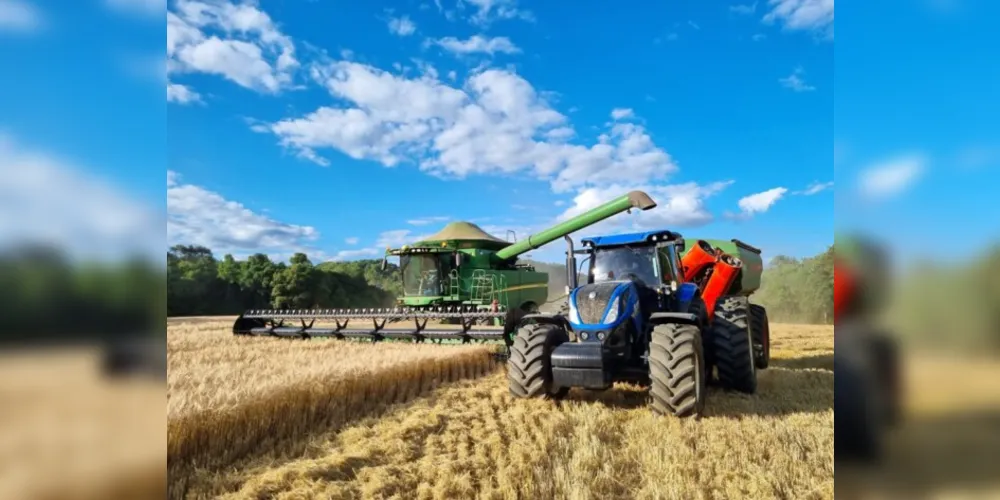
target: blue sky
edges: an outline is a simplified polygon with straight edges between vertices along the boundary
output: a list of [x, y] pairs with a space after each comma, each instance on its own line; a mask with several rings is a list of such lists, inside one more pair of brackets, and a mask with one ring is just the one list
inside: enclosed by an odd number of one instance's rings
[[[637, 10], [597, 1], [575, 3], [572, 11], [549, 4], [509, 0], [376, 2], [289, 1], [252, 3], [220, 0], [171, 1], [164, 21], [162, 0], [111, 0], [63, 7], [14, 1], [34, 13], [34, 21], [8, 21], [0, 36], [20, 51], [2, 51], [0, 64], [22, 68], [22, 78], [3, 81], [1, 128], [16, 140], [10, 148], [15, 159], [39, 150], [99, 177], [112, 179], [122, 193], [153, 202], [154, 211], [167, 211], [167, 243], [202, 243], [220, 254], [264, 252], [283, 259], [295, 251], [307, 251], [315, 260], [375, 257], [386, 244], [399, 245], [435, 231], [451, 220], [471, 220], [501, 237], [511, 228], [520, 237], [632, 189], [644, 189], [660, 203], [653, 212], [619, 217], [576, 236], [664, 226], [694, 237], [737, 237], [762, 247], [767, 255], [813, 256], [831, 243], [834, 224], [834, 57], [832, 1], [700, 2], [685, 6], [667, 2]], [[532, 254], [541, 260], [561, 260], [561, 241]], [[48, 96], [41, 104], [17, 96], [40, 89]], [[167, 29], [166, 74], [161, 46]], [[69, 112], [74, 120], [51, 120]], [[162, 171], [169, 171], [165, 196]]]
[[1000, 88], [1000, 71], [996, 62], [997, 33], [993, 21], [1000, 13], [1000, 3], [964, 0], [922, 0], [918, 2], [896, 0], [847, 6], [837, 45], [835, 86], [836, 220], [838, 230], [861, 230], [882, 240], [902, 264], [919, 257], [957, 262], [980, 254], [987, 246], [1000, 244], [1000, 205], [996, 202], [1000, 187], [1000, 105], [996, 89]]

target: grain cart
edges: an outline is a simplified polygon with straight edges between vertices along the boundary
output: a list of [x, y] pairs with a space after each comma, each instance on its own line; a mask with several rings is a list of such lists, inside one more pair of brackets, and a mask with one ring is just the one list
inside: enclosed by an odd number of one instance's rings
[[[466, 222], [452, 222], [435, 235], [414, 244], [386, 250], [383, 266], [389, 256], [399, 256], [404, 291], [394, 308], [341, 310], [248, 310], [236, 320], [233, 330], [236, 335], [270, 335], [295, 338], [325, 337], [365, 339], [375, 341], [390, 339], [409, 339], [417, 342], [451, 340], [465, 342], [478, 341], [504, 341], [509, 347], [513, 341], [513, 326], [522, 315], [536, 311], [548, 296], [548, 275], [517, 263], [519, 256], [559, 238], [631, 209], [648, 210], [657, 205], [645, 192], [633, 191], [513, 244], [493, 237], [474, 224]], [[429, 326], [430, 322], [451, 324]], [[405, 321], [410, 326], [394, 326]]]
[[[682, 258], [685, 281], [697, 283], [705, 304], [707, 320], [712, 321], [716, 307], [720, 307], [728, 310], [745, 309], [749, 311], [746, 320], [752, 333], [753, 341], [754, 363], [756, 368], [765, 369], [769, 366], [770, 348], [770, 337], [769, 322], [766, 310], [762, 305], [749, 303], [749, 297], [759, 289], [763, 266], [760, 250], [737, 239], [725, 240], [699, 239], [686, 250]], [[718, 300], [723, 296], [728, 297], [722, 303]]]
[[840, 235], [835, 243], [834, 259], [834, 297], [835, 345], [834, 355], [835, 411], [835, 453], [838, 461], [868, 461], [878, 459], [883, 452], [883, 437], [886, 430], [898, 422], [900, 410], [900, 362], [896, 344], [891, 335], [876, 326], [875, 317], [885, 305], [889, 280], [889, 258], [879, 246], [866, 239], [855, 236]]
[[[614, 382], [626, 381], [650, 386], [651, 403], [654, 413], [697, 417], [704, 409], [707, 382], [715, 366], [722, 387], [754, 394], [757, 384], [752, 356], [750, 333], [744, 322], [748, 309], [735, 306], [743, 296], [722, 296], [710, 325], [697, 284], [685, 280], [680, 256], [686, 246], [681, 234], [662, 230], [582, 239], [584, 250], [577, 251], [568, 237], [567, 275], [571, 288], [566, 313], [526, 315], [520, 322], [508, 362], [509, 389], [514, 398], [563, 398], [573, 386], [600, 391], [611, 387]], [[590, 264], [586, 284], [577, 287], [576, 256], [581, 253]], [[755, 268], [742, 270], [752, 282]]]

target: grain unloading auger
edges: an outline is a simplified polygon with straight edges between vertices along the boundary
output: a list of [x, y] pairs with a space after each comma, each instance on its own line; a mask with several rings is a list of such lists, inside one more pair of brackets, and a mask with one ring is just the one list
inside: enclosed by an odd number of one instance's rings
[[453, 340], [465, 343], [473, 341], [503, 341], [509, 346], [512, 341], [514, 325], [521, 316], [537, 310], [548, 298], [548, 273], [534, 271], [534, 267], [517, 263], [517, 258], [527, 252], [633, 208], [645, 211], [656, 207], [655, 201], [642, 191], [632, 191], [575, 217], [514, 243], [493, 237], [474, 224], [463, 222], [452, 222], [436, 234], [414, 244], [387, 250], [382, 264], [385, 268], [388, 256], [399, 256], [403, 290], [394, 307], [360, 309], [248, 310], [235, 321], [233, 334], [296, 338], [329, 337], [344, 339], [352, 338], [379, 341], [387, 339], [407, 339], [415, 342]]

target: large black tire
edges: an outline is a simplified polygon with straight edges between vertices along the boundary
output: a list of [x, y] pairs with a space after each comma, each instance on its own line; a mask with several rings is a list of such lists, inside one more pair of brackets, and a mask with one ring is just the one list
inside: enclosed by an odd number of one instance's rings
[[725, 296], [718, 299], [711, 328], [712, 357], [722, 388], [749, 394], [755, 393], [757, 388], [757, 376], [754, 360], [750, 328], [750, 305], [748, 299], [742, 296]]
[[707, 310], [706, 305], [703, 299], [700, 295], [696, 295], [691, 301], [689, 308], [689, 312], [697, 317], [699, 322], [699, 328], [705, 328], [708, 322], [707, 317]]
[[569, 389], [565, 388], [553, 389], [552, 384], [551, 357], [552, 351], [559, 345], [569, 340], [565, 329], [549, 324], [530, 324], [520, 328], [515, 337], [508, 361], [508, 378], [510, 394], [518, 398], [532, 398], [559, 399], [565, 396]]
[[766, 310], [763, 306], [756, 304], [750, 304], [751, 318], [751, 331], [753, 336], [754, 352], [754, 361], [756, 369], [765, 369], [769, 367], [770, 351], [770, 339], [769, 322]]
[[871, 344], [874, 371], [878, 379], [877, 385], [880, 389], [882, 404], [882, 421], [885, 426], [891, 427], [897, 425], [901, 418], [901, 369], [897, 344], [889, 335], [877, 331], [872, 333]]
[[654, 327], [650, 344], [649, 363], [651, 384], [650, 393], [653, 414], [700, 418], [704, 410], [707, 385], [701, 331], [696, 325], [680, 324], [664, 324]]
[[852, 463], [870, 463], [881, 458], [884, 452], [883, 429], [879, 416], [880, 409], [877, 385], [873, 384], [863, 367], [839, 352], [835, 352], [834, 384], [836, 388], [834, 396], [835, 428], [835, 458], [837, 462]]

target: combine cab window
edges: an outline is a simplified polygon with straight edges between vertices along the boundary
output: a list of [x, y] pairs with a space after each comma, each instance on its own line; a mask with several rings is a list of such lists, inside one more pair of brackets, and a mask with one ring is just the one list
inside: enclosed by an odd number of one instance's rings
[[655, 261], [656, 257], [656, 249], [650, 246], [634, 247], [624, 247], [603, 248], [597, 249], [593, 257], [593, 282], [599, 282], [630, 279], [635, 280], [646, 286], [656, 286], [661, 280]]
[[403, 282], [404, 294], [408, 296], [441, 296], [441, 268], [439, 258], [436, 254], [426, 254], [424, 255], [401, 255], [400, 264], [403, 276]]

